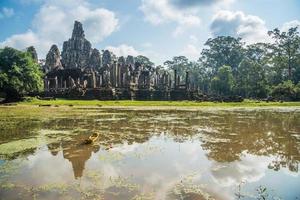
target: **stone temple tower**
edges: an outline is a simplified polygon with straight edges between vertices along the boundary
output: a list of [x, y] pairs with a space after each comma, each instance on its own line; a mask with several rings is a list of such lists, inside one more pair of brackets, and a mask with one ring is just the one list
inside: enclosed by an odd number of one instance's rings
[[88, 67], [90, 62], [89, 61], [90, 57], [92, 53], [92, 49], [91, 44], [85, 37], [84, 31], [81, 23], [77, 21], [75, 21], [73, 30], [71, 38], [63, 43], [62, 59], [62, 63], [65, 69], [76, 68], [78, 68], [83, 69]]

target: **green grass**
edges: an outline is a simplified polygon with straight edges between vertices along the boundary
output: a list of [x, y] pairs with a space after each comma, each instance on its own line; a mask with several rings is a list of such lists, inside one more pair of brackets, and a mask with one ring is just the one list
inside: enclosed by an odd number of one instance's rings
[[185, 106], [192, 107], [216, 107], [214, 106], [223, 107], [259, 107], [272, 106], [270, 107], [279, 106], [281, 107], [286, 106], [300, 106], [300, 102], [269, 102], [245, 100], [245, 101], [237, 103], [231, 102], [233, 103], [224, 103], [206, 102], [184, 101], [133, 101], [129, 100], [111, 101], [87, 100], [68, 100], [64, 99], [50, 100], [44, 100], [33, 99], [18, 103], [20, 105], [47, 105], [56, 106], [54, 105], [61, 106], [111, 106], [116, 107], [121, 106], [119, 107], [128, 106], [172, 106], [187, 107]]

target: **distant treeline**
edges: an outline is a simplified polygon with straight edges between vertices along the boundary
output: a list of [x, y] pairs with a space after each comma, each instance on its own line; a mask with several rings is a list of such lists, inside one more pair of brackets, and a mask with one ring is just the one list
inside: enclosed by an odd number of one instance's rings
[[284, 32], [277, 29], [267, 32], [274, 43], [259, 43], [247, 45], [242, 41], [242, 38], [236, 38], [228, 36], [222, 36], [212, 39], [208, 39], [198, 61], [196, 62], [189, 61], [186, 57], [182, 56], [175, 57], [171, 60], [164, 63], [171, 72], [175, 70], [183, 77], [185, 76], [185, 71], [190, 71], [191, 83], [198, 87], [204, 93], [224, 96], [225, 95], [238, 95], [247, 98], [261, 99], [269, 97], [284, 100], [300, 100], [300, 37], [297, 26]]
[[[137, 56], [136, 61], [147, 66], [152, 69], [167, 69], [172, 75], [176, 69], [177, 74], [181, 76], [181, 80], [185, 80], [186, 71], [189, 71], [190, 81], [194, 88], [198, 88], [202, 93], [210, 95], [228, 96], [235, 95], [241, 96], [247, 98], [259, 99], [272, 98], [291, 101], [300, 100], [300, 36], [297, 26], [285, 32], [277, 29], [268, 32], [273, 43], [259, 43], [247, 45], [242, 41], [242, 38], [236, 38], [229, 36], [222, 36], [210, 39], [205, 43], [205, 47], [202, 51], [198, 61], [189, 61], [185, 56], [179, 56], [175, 57], [171, 60], [164, 62], [164, 66], [160, 66], [154, 67], [154, 63], [144, 56]], [[36, 52], [34, 47], [30, 47], [24, 52], [6, 46], [4, 49], [0, 49], [0, 97], [4, 96], [8, 99], [18, 99], [25, 94], [42, 91], [43, 85], [41, 67], [38, 65]]]

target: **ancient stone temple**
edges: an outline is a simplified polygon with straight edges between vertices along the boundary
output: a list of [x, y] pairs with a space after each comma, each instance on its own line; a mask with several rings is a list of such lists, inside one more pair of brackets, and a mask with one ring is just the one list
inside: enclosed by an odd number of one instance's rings
[[192, 92], [189, 86], [189, 77], [187, 72], [185, 80], [180, 80], [175, 71], [174, 81], [171, 80], [171, 76], [169, 72], [165, 70], [159, 70], [153, 67], [136, 62], [134, 56], [118, 57], [108, 50], [102, 51], [102, 53], [98, 50], [92, 47], [91, 43], [85, 38], [83, 27], [80, 22], [75, 21], [71, 39], [63, 43], [63, 48], [61, 53], [56, 45], [52, 45], [47, 55], [43, 69], [46, 74], [44, 80], [45, 92], [45, 96], [61, 97], [68, 98], [93, 99], [130, 99], [153, 100], [185, 99], [190, 98]]

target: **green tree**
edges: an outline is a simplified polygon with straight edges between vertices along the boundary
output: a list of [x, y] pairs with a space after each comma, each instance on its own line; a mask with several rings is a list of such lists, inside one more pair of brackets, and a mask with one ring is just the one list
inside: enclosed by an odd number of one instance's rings
[[241, 38], [236, 38], [229, 36], [219, 36], [219, 37], [212, 39], [208, 39], [208, 41], [204, 44], [209, 47], [208, 48], [203, 50], [201, 54], [200, 60], [206, 68], [211, 69], [213, 76], [217, 73], [219, 68], [225, 65], [233, 67], [232, 68], [233, 74], [236, 75], [238, 67], [243, 58], [244, 51], [243, 47], [244, 43], [241, 40]]
[[284, 82], [277, 85], [278, 86], [273, 86], [271, 94], [274, 97], [283, 100], [297, 100], [298, 90], [297, 86], [290, 80], [286, 81], [284, 81]]
[[274, 58], [274, 63], [277, 68], [277, 73], [282, 76], [281, 80], [276, 81], [280, 82], [283, 80], [292, 80], [297, 83], [300, 80], [295, 80], [295, 77], [293, 76], [293, 72], [300, 69], [296, 69], [299, 68], [300, 44], [300, 39], [298, 29], [298, 27], [292, 27], [294, 28], [290, 28], [287, 32], [282, 32], [277, 28], [273, 30], [268, 32], [270, 36], [274, 39], [275, 39], [275, 44], [273, 44], [273, 48], [274, 52], [273, 54]]
[[210, 86], [210, 74], [208, 70], [207, 72], [207, 68], [205, 68], [201, 62], [190, 62], [190, 67], [187, 69], [190, 73], [190, 83], [194, 86], [201, 90], [203, 92], [207, 94]]
[[32, 57], [31, 53], [19, 51], [15, 49], [8, 47], [3, 48], [5, 49], [0, 49], [0, 91], [6, 94], [6, 101], [15, 100], [19, 100], [21, 96], [27, 93], [41, 91], [43, 84], [42, 77], [42, 73], [40, 70], [39, 66]]
[[154, 63], [151, 61], [150, 60], [148, 57], [141, 55], [140, 55], [135, 58], [135, 62], [139, 64], [140, 65], [142, 65], [147, 68], [150, 69], [154, 67]]
[[186, 72], [190, 67], [191, 65], [189, 59], [184, 56], [176, 56], [171, 59], [173, 60], [169, 60], [165, 62], [164, 61], [164, 65], [171, 71], [172, 75], [175, 69], [176, 70], [178, 75], [182, 77], [184, 76]]
[[38, 62], [38, 58], [36, 50], [34, 46], [31, 46], [27, 48], [26, 51], [27, 52], [29, 53], [35, 62]]
[[256, 62], [262, 65], [266, 65], [271, 59], [271, 53], [270, 53], [272, 49], [272, 45], [271, 44], [263, 43], [256, 43], [247, 46], [244, 52], [244, 56], [251, 60]]
[[177, 73], [178, 74], [176, 75], [180, 77], [180, 80], [185, 80], [186, 75], [186, 71], [191, 71], [191, 62], [184, 56], [176, 56], [171, 60], [167, 60], [169, 61], [164, 62], [164, 64], [169, 71], [173, 80], [175, 80], [175, 69]]
[[209, 73], [202, 63], [198, 61], [197, 62], [193, 61], [189, 61], [185, 56], [177, 56], [170, 60], [169, 60], [163, 63], [173, 76], [174, 79], [174, 70], [176, 70], [178, 75], [180, 76], [182, 81], [185, 78], [187, 70], [189, 73], [190, 85], [194, 87], [195, 90], [196, 88], [200, 89], [204, 92], [208, 92], [209, 87], [210, 79]]
[[216, 76], [212, 79], [211, 84], [211, 88], [213, 92], [219, 95], [231, 95], [234, 83], [234, 80], [231, 67], [229, 66], [222, 66], [218, 71]]
[[245, 58], [241, 63], [239, 67], [238, 73], [238, 77], [236, 80], [235, 89], [236, 93], [242, 96], [247, 98], [252, 97], [250, 98], [255, 98], [260, 97], [258, 98], [266, 97], [267, 95], [267, 91], [265, 75], [263, 68], [264, 67], [253, 59]]

